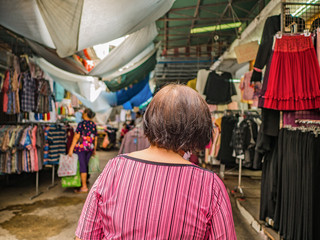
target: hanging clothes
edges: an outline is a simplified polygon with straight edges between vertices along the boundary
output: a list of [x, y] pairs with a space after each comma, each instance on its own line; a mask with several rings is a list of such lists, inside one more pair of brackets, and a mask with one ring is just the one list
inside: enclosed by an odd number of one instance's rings
[[231, 143], [234, 128], [235, 128], [238, 122], [238, 118], [234, 116], [225, 116], [222, 118], [221, 129], [221, 142], [219, 152], [217, 158], [217, 159], [221, 161], [221, 164], [231, 165], [229, 166], [235, 165], [235, 157], [231, 154], [233, 153], [233, 149]]
[[[251, 79], [252, 82], [261, 82], [262, 78], [262, 70], [268, 63], [272, 53], [272, 49], [274, 37], [275, 34], [280, 31], [281, 25], [281, 17], [282, 16], [278, 15], [268, 17], [265, 23], [261, 39], [261, 41], [255, 61], [253, 73]], [[297, 17], [293, 17], [289, 15], [286, 15], [286, 23], [291, 23], [295, 22], [298, 23], [298, 32], [302, 32], [305, 28], [305, 21], [301, 18]]]
[[319, 205], [320, 197], [318, 184], [320, 180], [320, 162], [318, 158], [320, 154], [320, 138], [313, 131], [286, 129], [281, 129], [278, 141], [270, 141], [271, 145], [276, 144], [277, 146], [272, 154], [270, 151], [269, 157], [264, 160], [263, 173], [261, 187], [261, 202], [260, 219], [263, 220], [268, 217], [274, 220], [273, 228], [279, 231], [280, 235], [283, 239], [319, 239], [320, 235], [319, 222], [320, 224]]
[[3, 96], [3, 112], [7, 113], [8, 111], [9, 96], [8, 94], [10, 86], [10, 71], [7, 70], [5, 73], [5, 78], [3, 84], [2, 90]]
[[205, 99], [205, 96], [203, 94], [210, 71], [209, 70], [201, 69], [200, 69], [197, 74], [196, 89], [201, 96]]
[[208, 76], [208, 77], [203, 94], [206, 95], [206, 102], [209, 104], [214, 104], [219, 105], [228, 104], [232, 102], [231, 97], [232, 96], [237, 94], [235, 87], [232, 81], [232, 76], [229, 72], [224, 72], [220, 74], [214, 71], [212, 71]]
[[138, 126], [126, 133], [122, 142], [119, 152], [119, 154], [130, 153], [135, 151], [139, 151], [147, 148], [151, 145], [150, 144], [148, 140], [144, 134], [143, 128], [140, 126]]
[[60, 158], [60, 154], [65, 154], [66, 152], [66, 130], [65, 126], [62, 126], [58, 124], [56, 125], [51, 125], [49, 129], [48, 130], [48, 134], [47, 138], [49, 146], [48, 155], [48, 162], [45, 162], [45, 164], [58, 164], [59, 158]]
[[252, 104], [253, 104], [254, 94], [254, 87], [252, 86], [250, 80], [251, 82], [252, 71], [245, 73], [243, 78], [241, 78], [240, 86], [241, 92], [241, 101], [245, 103]]
[[[268, 74], [266, 74], [267, 80], [263, 84], [263, 89], [266, 89], [264, 93], [259, 100], [259, 107], [277, 110], [302, 110], [315, 109], [320, 107], [320, 71], [319, 66], [313, 45], [311, 36], [298, 35], [292, 36], [283, 35], [281, 38], [276, 38], [274, 50]], [[286, 69], [282, 67], [286, 65]]]
[[37, 91], [35, 79], [31, 77], [31, 74], [29, 73], [22, 73], [20, 76], [20, 80], [22, 84], [21, 95], [21, 111], [26, 112], [31, 112], [35, 111], [36, 108], [35, 103], [36, 101], [35, 96]]
[[52, 103], [51, 101], [52, 93], [49, 81], [48, 81], [44, 79], [37, 79], [36, 81], [38, 90], [36, 98], [36, 107], [35, 111], [39, 113], [47, 113], [51, 111], [52, 111]]
[[242, 121], [235, 127], [233, 131], [232, 142], [233, 150], [234, 148], [233, 156], [238, 157], [243, 155], [244, 159], [243, 166], [247, 168], [252, 168], [254, 159], [256, 143], [258, 134], [258, 126], [256, 122], [255, 122], [253, 118], [248, 118], [248, 117]]

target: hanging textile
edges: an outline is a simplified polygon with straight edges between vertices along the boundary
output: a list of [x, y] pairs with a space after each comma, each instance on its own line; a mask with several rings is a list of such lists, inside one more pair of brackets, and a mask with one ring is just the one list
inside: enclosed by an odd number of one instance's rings
[[[129, 109], [130, 110], [134, 108], [134, 107], [138, 107], [142, 104], [149, 100], [153, 95], [153, 91], [151, 91], [150, 86], [149, 84], [146, 84], [144, 88], [135, 96], [128, 101], [128, 102], [124, 104], [124, 109]], [[125, 104], [128, 107], [126, 108], [125, 108]], [[128, 104], [130, 105], [127, 105]]]
[[107, 76], [115, 72], [127, 64], [150, 45], [154, 39], [158, 34], [155, 22], [154, 22], [142, 29], [130, 35], [118, 46], [114, 49], [103, 59], [89, 72], [89, 75], [94, 76]]
[[109, 81], [105, 81], [105, 83], [110, 91], [116, 91], [129, 86], [131, 84], [135, 84], [139, 82], [147, 77], [151, 71], [153, 71], [157, 62], [156, 59], [156, 51], [151, 57], [138, 67], [129, 72], [122, 75], [115, 79]]
[[21, 0], [5, 0], [0, 11], [0, 20], [3, 26], [25, 37], [51, 48], [56, 49], [60, 57], [64, 57], [69, 56], [78, 51], [101, 43], [105, 43], [110, 41], [137, 31], [148, 25], [164, 15], [172, 6], [174, 0], [152, 0], [148, 1], [142, 0], [131, 1], [127, 0], [114, 1], [94, 0], [67, 1], [61, 0], [48, 1], [38, 0], [27, 1]]
[[42, 58], [35, 58], [36, 62], [44, 72], [48, 74], [52, 79], [62, 85], [66, 89], [70, 92], [74, 94], [80, 95], [92, 102], [96, 100], [101, 92], [106, 90], [105, 84], [94, 77], [86, 76], [82, 76], [70, 73], [60, 69], [51, 64]]
[[129, 100], [135, 96], [147, 85], [148, 85], [149, 79], [149, 73], [145, 78], [145, 79], [136, 84], [135, 84], [124, 89], [122, 89], [116, 92], [117, 100], [117, 105], [121, 105]]

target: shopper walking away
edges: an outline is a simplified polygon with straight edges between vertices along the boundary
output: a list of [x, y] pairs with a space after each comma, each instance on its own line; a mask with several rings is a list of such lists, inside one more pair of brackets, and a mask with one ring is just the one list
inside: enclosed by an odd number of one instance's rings
[[84, 193], [88, 192], [87, 182], [88, 172], [88, 167], [89, 161], [91, 156], [96, 154], [97, 140], [98, 142], [96, 124], [92, 120], [96, 114], [90, 109], [86, 108], [82, 115], [83, 121], [80, 122], [77, 127], [68, 155], [71, 157], [74, 151], [78, 156], [79, 161], [80, 165], [80, 171], [81, 181], [82, 185], [80, 189], [74, 191], [77, 193]]
[[110, 160], [90, 191], [83, 209], [76, 232], [77, 239], [85, 240], [90, 239], [217, 239], [232, 240], [236, 239], [231, 206], [227, 191], [223, 183], [216, 174], [191, 163], [182, 157], [187, 152], [204, 149], [212, 137], [212, 128], [211, 115], [206, 103], [196, 91], [186, 86], [174, 85], [168, 85], [159, 91], [150, 103], [144, 115], [143, 122], [144, 132], [151, 144], [150, 148], [125, 155], [120, 155]]

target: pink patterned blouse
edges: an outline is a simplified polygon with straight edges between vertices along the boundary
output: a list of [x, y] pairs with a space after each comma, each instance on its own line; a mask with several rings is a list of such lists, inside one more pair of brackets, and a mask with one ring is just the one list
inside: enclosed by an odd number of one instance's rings
[[138, 159], [124, 155], [120, 155], [110, 160], [90, 191], [82, 212], [75, 235], [82, 240], [93, 239], [222, 239], [231, 240], [236, 239], [231, 206], [228, 194], [222, 181], [212, 172], [203, 169], [195, 165], [160, 163]]

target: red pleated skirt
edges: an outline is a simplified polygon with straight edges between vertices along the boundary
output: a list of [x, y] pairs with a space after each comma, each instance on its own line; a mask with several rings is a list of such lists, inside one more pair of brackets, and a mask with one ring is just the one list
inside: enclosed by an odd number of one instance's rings
[[295, 36], [283, 36], [280, 39], [276, 38], [273, 55], [270, 65], [266, 91], [263, 96], [261, 96], [260, 106], [266, 108], [280, 110], [303, 110], [320, 108], [320, 69], [311, 36], [307, 37], [303, 35], [299, 35]]

